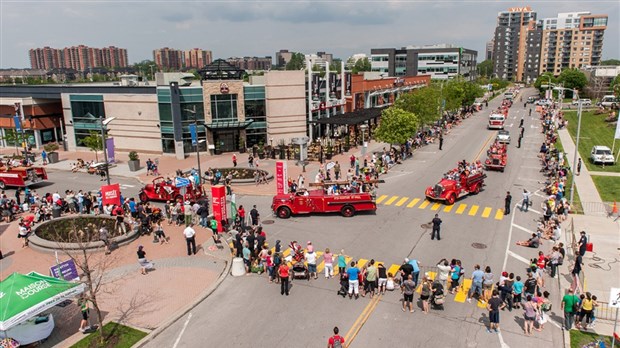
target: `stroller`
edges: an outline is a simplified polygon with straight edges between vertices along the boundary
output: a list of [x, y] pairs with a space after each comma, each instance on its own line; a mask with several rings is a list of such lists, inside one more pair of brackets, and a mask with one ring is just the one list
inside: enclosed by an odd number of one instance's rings
[[434, 290], [432, 293], [430, 300], [431, 305], [433, 309], [437, 309], [444, 310], [445, 296], [443, 285], [439, 282], [435, 282], [431, 285]]
[[340, 274], [340, 278], [339, 285], [340, 283], [340, 288], [337, 293], [337, 294], [342, 296], [344, 299], [348, 293], [348, 276], [346, 273], [342, 273]]
[[310, 274], [304, 262], [304, 254], [303, 250], [299, 244], [294, 240], [290, 245], [291, 249], [293, 250], [293, 254], [291, 262], [293, 262], [292, 271], [292, 279], [305, 279], [310, 280]]

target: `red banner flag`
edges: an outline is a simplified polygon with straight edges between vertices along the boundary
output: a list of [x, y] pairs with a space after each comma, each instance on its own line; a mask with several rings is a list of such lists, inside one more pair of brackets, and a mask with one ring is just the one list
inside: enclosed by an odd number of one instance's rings
[[277, 194], [284, 194], [288, 193], [287, 169], [287, 163], [282, 161], [277, 161], [276, 164], [276, 178]]
[[103, 205], [111, 204], [113, 205], [121, 205], [120, 196], [121, 196], [120, 189], [120, 184], [113, 184], [101, 186], [101, 190], [102, 200]]
[[227, 221], [228, 217], [227, 216], [226, 191], [224, 185], [215, 185], [211, 187], [212, 199], [213, 213], [214, 217], [218, 224], [218, 232], [223, 232], [222, 220]]

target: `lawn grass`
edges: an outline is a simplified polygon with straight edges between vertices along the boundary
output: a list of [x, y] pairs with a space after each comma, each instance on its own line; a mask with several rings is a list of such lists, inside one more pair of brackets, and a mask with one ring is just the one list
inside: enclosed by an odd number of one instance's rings
[[[570, 330], [570, 348], [581, 348], [586, 345], [592, 342], [596, 342], [597, 339], [601, 338], [605, 343], [605, 347], [611, 347], [612, 338], [609, 336], [604, 336], [593, 333], [576, 330]], [[613, 348], [620, 347], [620, 344], [617, 339]]]
[[[575, 190], [573, 203], [572, 208], [572, 212], [578, 214], [583, 214], [583, 209], [578, 192], [576, 185], [575, 186]], [[567, 179], [565, 189], [564, 197], [570, 200], [571, 188], [571, 184], [573, 179], [573, 175], [572, 170], [568, 170]], [[557, 136], [555, 146], [560, 153], [564, 153], [563, 146], [559, 136]], [[568, 163], [568, 158], [564, 154], [564, 159], [565, 163]]]
[[99, 343], [100, 336], [99, 331], [90, 334], [75, 344], [70, 347], [73, 348], [130, 348], [148, 334], [147, 333], [113, 322], [109, 322], [103, 327], [106, 340], [104, 344]]
[[608, 202], [620, 201], [620, 177], [604, 176], [591, 176], [603, 201]]
[[[616, 172], [620, 172], [620, 164], [601, 166], [603, 165], [595, 165], [589, 161], [590, 153], [593, 146], [598, 145], [608, 146], [612, 150], [615, 131], [615, 125], [603, 120], [610, 115], [606, 113], [598, 115], [594, 115], [594, 111], [583, 111], [582, 115], [581, 130], [579, 148], [579, 153], [582, 158], [583, 162], [590, 171]], [[578, 124], [577, 111], [565, 111], [565, 116], [568, 121], [568, 131], [575, 142]], [[618, 142], [614, 152], [620, 151], [620, 142]]]

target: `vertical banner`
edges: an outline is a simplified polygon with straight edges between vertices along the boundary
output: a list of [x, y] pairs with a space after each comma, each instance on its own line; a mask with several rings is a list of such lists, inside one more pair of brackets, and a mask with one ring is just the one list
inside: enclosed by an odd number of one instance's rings
[[197, 141], [197, 137], [196, 124], [190, 124], [189, 127], [191, 138], [192, 144], [193, 146], [197, 146], [198, 142]]
[[114, 138], [107, 138], [106, 141], [106, 147], [107, 151], [108, 163], [115, 163], [115, 155], [114, 142]]
[[329, 95], [332, 99], [336, 98], [336, 89], [337, 91], [336, 84], [336, 74], [332, 73], [330, 73], [329, 76]]
[[211, 187], [213, 213], [213, 215], [218, 223], [218, 232], [223, 232], [223, 226], [221, 221], [227, 221], [228, 219], [227, 215], [226, 194], [225, 186], [220, 184], [221, 185], [215, 185]]
[[318, 100], [319, 99], [320, 81], [320, 76], [317, 74], [313, 74], [312, 77], [312, 92], [313, 96], [312, 96], [314, 100]]
[[350, 96], [351, 94], [352, 72], [348, 72], [346, 73], [345, 74], [345, 88], [344, 88], [346, 97], [347, 96]]
[[233, 193], [231, 196], [230, 202], [231, 208], [231, 219], [234, 221], [236, 219], [238, 210], [237, 211], [236, 199], [236, 195]]
[[283, 161], [277, 161], [276, 164], [276, 178], [277, 194], [284, 194], [288, 193], [287, 169], [287, 163]]
[[120, 197], [121, 196], [120, 189], [120, 184], [112, 184], [110, 185], [104, 185], [100, 187], [102, 197], [102, 201], [103, 205], [112, 204], [119, 205], [121, 204]]
[[21, 128], [21, 123], [19, 115], [15, 115], [13, 118], [15, 125], [16, 131], [19, 133], [21, 133], [22, 129]]
[[617, 125], [615, 133], [614, 139], [620, 139], [620, 122], [617, 122]]

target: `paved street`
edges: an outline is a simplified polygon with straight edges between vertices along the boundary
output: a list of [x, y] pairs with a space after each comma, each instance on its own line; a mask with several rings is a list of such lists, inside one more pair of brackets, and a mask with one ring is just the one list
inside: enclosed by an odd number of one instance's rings
[[[286, 246], [292, 239], [304, 243], [310, 239], [320, 252], [327, 247], [338, 253], [341, 248], [349, 256], [364, 263], [372, 258], [393, 269], [406, 257], [419, 259], [423, 266], [434, 266], [442, 258], [462, 260], [468, 278], [476, 263], [491, 266], [496, 280], [503, 269], [524, 277], [527, 259], [534, 257], [537, 251], [515, 246], [515, 241], [528, 238], [528, 230], [535, 229], [536, 212], [503, 214], [504, 197], [508, 189], [513, 193], [513, 207], [520, 199], [523, 187], [536, 192], [542, 179], [537, 152], [542, 138], [537, 117], [527, 117], [527, 110], [518, 101], [510, 111], [506, 128], [512, 132], [513, 142], [509, 147], [509, 163], [505, 173], [487, 172], [486, 187], [479, 195], [464, 197], [451, 207], [424, 203], [424, 189], [438, 181], [443, 173], [455, 167], [459, 160], [482, 160], [495, 133], [486, 129], [487, 108], [453, 129], [445, 139], [443, 152], [434, 144], [423, 148], [385, 177], [386, 182], [378, 190], [378, 209], [376, 214], [360, 214], [347, 220], [337, 215], [296, 217], [264, 226], [271, 245], [277, 238]], [[214, 293], [191, 311], [191, 318], [185, 316], [149, 343], [148, 347], [194, 347], [200, 345], [249, 347], [290, 345], [314, 347], [324, 345], [334, 325], [339, 326], [343, 335], [352, 342], [352, 347], [375, 347], [393, 343], [408, 346], [482, 347], [536, 345], [542, 347], [556, 347], [562, 344], [561, 330], [553, 324], [547, 324], [544, 331], [525, 338], [522, 333], [523, 311], [502, 312], [502, 334], [486, 333], [487, 313], [482, 304], [466, 303], [464, 293], [448, 296], [445, 311], [433, 311], [426, 317], [418, 307], [414, 315], [400, 311], [400, 293], [388, 293], [377, 302], [364, 297], [356, 301], [337, 296], [338, 283], [336, 279], [328, 280], [294, 281], [290, 297], [279, 296], [279, 286], [269, 283], [265, 276], [250, 275], [238, 278], [228, 277]], [[430, 241], [430, 230], [424, 227], [436, 212], [443, 220], [441, 241]], [[263, 215], [268, 214], [269, 197], [241, 197], [241, 204], [257, 203]], [[525, 114], [525, 138], [521, 149], [516, 148], [519, 118]], [[555, 314], [559, 309], [558, 284], [548, 279], [547, 287], [552, 293]], [[539, 249], [547, 252], [550, 246], [547, 242]], [[490, 108], [497, 107], [499, 99], [488, 104]], [[534, 195], [534, 208], [541, 203]], [[483, 249], [473, 248], [473, 243], [479, 243]]]

